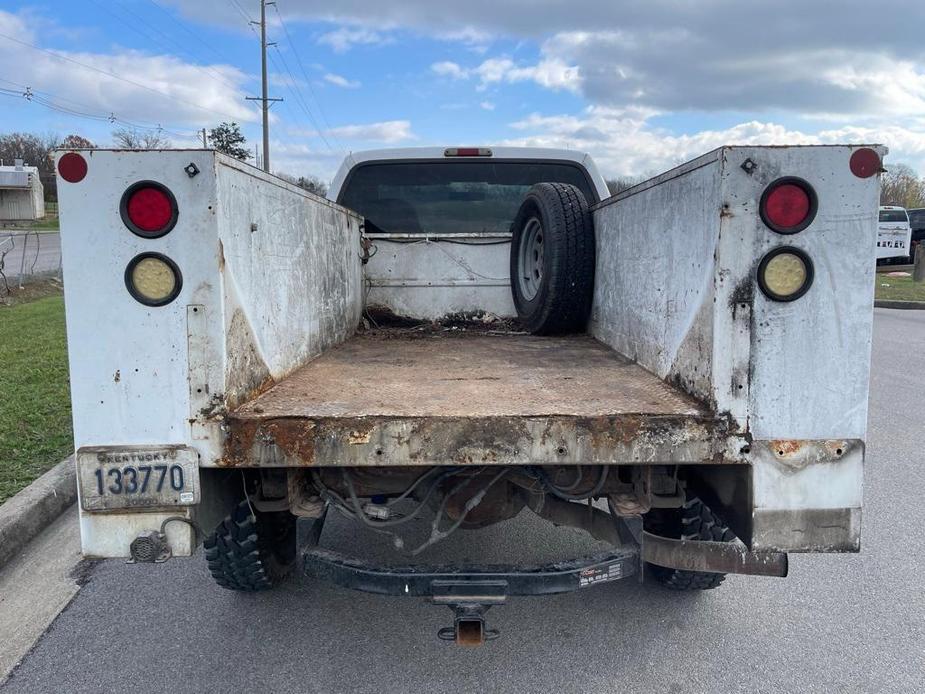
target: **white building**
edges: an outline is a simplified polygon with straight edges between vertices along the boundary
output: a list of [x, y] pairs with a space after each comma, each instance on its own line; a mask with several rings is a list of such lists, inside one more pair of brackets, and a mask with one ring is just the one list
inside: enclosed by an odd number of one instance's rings
[[0, 222], [35, 220], [45, 218], [44, 192], [37, 167], [24, 166], [22, 160], [17, 159], [12, 167], [0, 165]]

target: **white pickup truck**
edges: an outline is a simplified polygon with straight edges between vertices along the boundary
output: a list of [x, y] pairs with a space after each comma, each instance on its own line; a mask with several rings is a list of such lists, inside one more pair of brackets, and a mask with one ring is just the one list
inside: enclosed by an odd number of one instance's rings
[[[65, 151], [57, 157], [74, 427], [85, 555], [155, 561], [192, 553], [200, 540], [213, 577], [223, 587], [247, 591], [271, 588], [293, 569], [352, 588], [386, 594], [422, 596], [455, 610], [454, 624], [439, 635], [472, 645], [497, 634], [485, 626], [484, 611], [510, 597], [588, 589], [600, 582], [644, 575], [680, 591], [717, 587], [728, 572], [784, 577], [788, 553], [859, 551], [880, 173], [885, 147], [847, 146], [723, 147], [611, 197], [590, 156], [570, 151], [505, 148], [402, 149], [352, 154], [338, 171], [328, 201], [214, 151]], [[428, 565], [430, 548], [455, 532], [502, 522], [524, 512], [585, 530], [602, 545], [597, 553], [541, 565]], [[324, 543], [323, 522], [332, 509], [390, 539], [398, 561], [343, 556]]]
[[912, 233], [909, 216], [905, 208], [897, 206], [880, 206], [877, 245], [877, 260], [886, 259], [894, 259], [904, 261], [908, 260], [912, 255], [912, 248], [911, 241]]

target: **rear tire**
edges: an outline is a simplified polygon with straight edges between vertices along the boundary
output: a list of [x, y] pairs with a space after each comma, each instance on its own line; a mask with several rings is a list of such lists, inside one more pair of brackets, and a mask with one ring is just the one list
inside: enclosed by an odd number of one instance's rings
[[232, 590], [248, 592], [267, 590], [279, 584], [291, 571], [295, 563], [296, 550], [295, 517], [287, 512], [254, 512], [245, 498], [204, 541], [205, 555], [211, 575], [220, 586]]
[[560, 183], [538, 183], [530, 189], [514, 221], [511, 247], [510, 270], [513, 299], [520, 321], [530, 333], [541, 335], [584, 332], [590, 315], [593, 294], [595, 263], [595, 237], [592, 218], [588, 204], [580, 189], [572, 185]]
[[[688, 499], [681, 509], [656, 509], [644, 518], [646, 530], [662, 536], [690, 540], [715, 541], [729, 542], [735, 540], [736, 536], [714, 512], [696, 496]], [[649, 564], [650, 573], [660, 583], [670, 589], [680, 591], [697, 591], [717, 588], [724, 581], [726, 574], [673, 569]]]

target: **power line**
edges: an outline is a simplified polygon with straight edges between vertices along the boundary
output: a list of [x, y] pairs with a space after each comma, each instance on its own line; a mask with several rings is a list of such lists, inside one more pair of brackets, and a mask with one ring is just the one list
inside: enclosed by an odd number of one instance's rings
[[[127, 120], [119, 117], [112, 113], [108, 115], [83, 109], [92, 109], [93, 107], [72, 100], [39, 90], [4, 79], [0, 81], [18, 88], [12, 89], [0, 87], [0, 94], [10, 97], [21, 98], [31, 103], [35, 103], [57, 112], [100, 122], [116, 123], [136, 129], [162, 132], [176, 137], [185, 138], [192, 136], [192, 132], [182, 132], [177, 129], [167, 128], [160, 125], [148, 125]], [[70, 104], [80, 108], [74, 108], [65, 104]]]
[[[262, 167], [264, 171], [269, 173], [270, 169], [269, 142], [269, 109], [272, 102], [282, 101], [282, 98], [272, 98], [268, 96], [267, 50], [268, 46], [266, 31], [266, 4], [276, 4], [271, 0], [260, 0], [260, 28], [262, 97], [246, 97], [247, 100], [260, 101], [262, 110], [262, 122], [263, 156]], [[236, 6], [238, 0], [233, 0]], [[275, 42], [268, 45], [276, 45]]]
[[[231, 82], [213, 68], [207, 65], [202, 66], [195, 64], [196, 58], [183, 46], [162, 30], [152, 24], [146, 26], [161, 36], [165, 40], [179, 49], [181, 53], [191, 59], [189, 66], [217, 80], [236, 91], [240, 89], [238, 85]], [[161, 43], [161, 40], [154, 36], [146, 30], [141, 28], [143, 25], [137, 22], [128, 21], [110, 7], [97, 0], [91, 0], [95, 5], [125, 26], [139, 35], [155, 44]], [[128, 10], [118, 2], [113, 3], [124, 13]]]
[[318, 111], [327, 129], [331, 134], [340, 149], [345, 152], [345, 149], [333, 133], [333, 129], [328, 120], [320, 99], [318, 99], [311, 84], [311, 80], [301, 60], [300, 55], [284, 21], [277, 4], [274, 7], [287, 40], [291, 49], [311, 95], [317, 106]]
[[232, 120], [237, 120], [234, 116], [216, 110], [181, 98], [127, 78], [112, 72], [86, 64], [74, 59], [40, 47], [4, 34], [0, 33], [0, 38], [4, 38], [15, 43], [46, 54], [57, 59], [72, 63], [84, 68], [133, 85], [159, 95], [203, 111], [207, 111]]
[[172, 22], [182, 29], [189, 35], [199, 44], [207, 48], [222, 61], [229, 64], [234, 64], [235, 61], [206, 41], [201, 34], [194, 31], [190, 28], [176, 16], [166, 9], [155, 0], [148, 0], [148, 2], [154, 6]]
[[256, 30], [254, 30], [252, 25], [255, 23], [250, 17], [244, 8], [239, 4], [238, 0], [231, 0], [233, 5], [246, 21], [248, 26], [252, 32], [256, 34]]
[[[271, 53], [269, 57], [275, 68], [282, 74], [283, 70], [289, 75], [291, 85], [289, 88], [295, 99], [296, 104], [306, 115], [315, 131], [324, 143], [328, 150], [335, 154], [337, 153], [326, 137], [322, 128], [319, 124], [298, 87], [298, 82], [289, 67], [283, 54], [275, 43], [269, 44], [275, 48], [283, 67], [282, 70]], [[259, 23], [250, 19], [246, 11], [240, 4], [239, 0], [231, 0], [232, 4], [237, 11], [245, 20], [253, 33], [257, 33], [253, 26]], [[292, 45], [292, 40], [288, 32], [284, 26], [289, 43]], [[272, 3], [278, 15], [279, 11], [276, 3]], [[303, 66], [303, 74], [307, 74]], [[279, 23], [283, 24], [282, 16]], [[343, 150], [342, 145], [339, 149]], [[321, 117], [324, 118], [323, 112]], [[309, 82], [309, 90], [311, 86]]]
[[[322, 129], [308, 107], [301, 93], [298, 89], [297, 82], [278, 47], [276, 47], [277, 54], [281, 61], [286, 72], [290, 76], [291, 85], [290, 90], [296, 98], [296, 102], [309, 119], [316, 132], [330, 151], [336, 154], [336, 152], [327, 139]], [[274, 65], [279, 68], [274, 59]]]

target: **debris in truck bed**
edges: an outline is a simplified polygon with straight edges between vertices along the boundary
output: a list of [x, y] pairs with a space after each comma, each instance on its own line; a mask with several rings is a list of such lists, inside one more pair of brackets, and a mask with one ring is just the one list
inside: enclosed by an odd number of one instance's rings
[[431, 335], [453, 333], [526, 335], [516, 318], [506, 318], [484, 311], [461, 312], [449, 314], [432, 321], [397, 315], [387, 307], [379, 305], [370, 305], [366, 310], [360, 328], [361, 334], [382, 339], [408, 338], [423, 334]]

